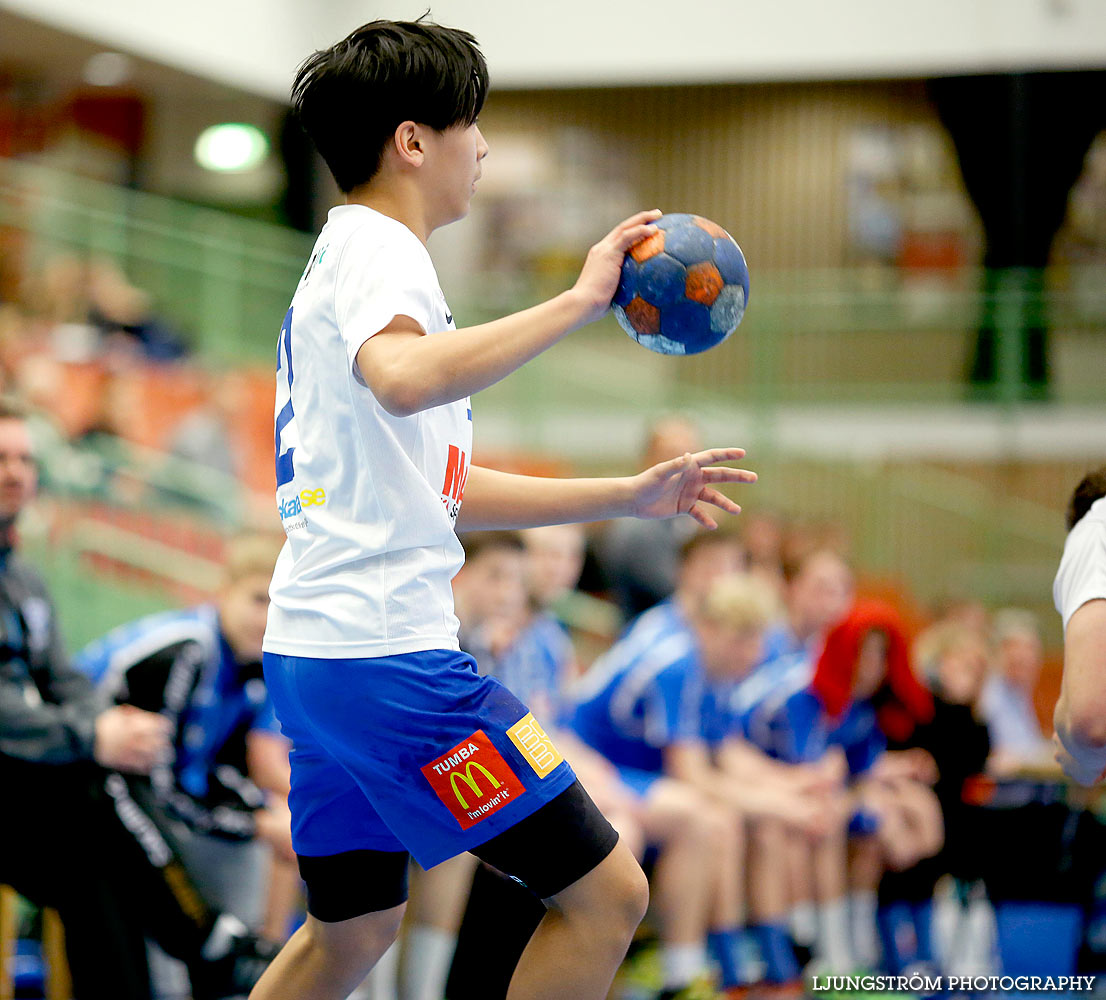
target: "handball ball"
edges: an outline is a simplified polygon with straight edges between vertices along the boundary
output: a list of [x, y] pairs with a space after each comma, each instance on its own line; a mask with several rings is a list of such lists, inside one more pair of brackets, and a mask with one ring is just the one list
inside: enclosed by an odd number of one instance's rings
[[682, 355], [700, 353], [726, 340], [742, 320], [749, 295], [749, 276], [743, 253], [730, 235], [717, 224], [692, 214], [665, 214], [656, 220], [657, 231], [638, 243], [626, 254], [612, 307], [619, 324], [635, 341], [658, 353]]

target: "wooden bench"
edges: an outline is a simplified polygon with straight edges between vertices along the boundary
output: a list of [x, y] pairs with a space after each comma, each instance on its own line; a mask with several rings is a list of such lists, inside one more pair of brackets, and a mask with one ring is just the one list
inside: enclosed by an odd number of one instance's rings
[[[72, 1000], [72, 986], [65, 951], [64, 930], [57, 912], [49, 908], [42, 908], [42, 945], [45, 968], [45, 1000]], [[11, 1000], [14, 996], [14, 956], [17, 932], [18, 914], [18, 896], [13, 888], [0, 884], [0, 1000]]]

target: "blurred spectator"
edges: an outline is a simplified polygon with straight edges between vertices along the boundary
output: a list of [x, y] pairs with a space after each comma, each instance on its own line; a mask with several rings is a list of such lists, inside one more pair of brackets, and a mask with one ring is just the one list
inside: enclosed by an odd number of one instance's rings
[[977, 877], [977, 863], [971, 856], [970, 822], [963, 795], [965, 781], [983, 772], [990, 752], [990, 739], [987, 725], [981, 714], [981, 698], [990, 669], [990, 650], [981, 636], [971, 627], [952, 622], [935, 628], [924, 644], [927, 660], [923, 667], [934, 696], [934, 716], [931, 722], [919, 725], [911, 743], [925, 749], [934, 759], [938, 776], [934, 788], [945, 816], [946, 845], [941, 857], [947, 871], [957, 877], [969, 879]]
[[982, 773], [990, 748], [989, 731], [980, 711], [984, 686], [990, 672], [990, 650], [983, 638], [970, 626], [954, 622], [935, 625], [920, 637], [915, 645], [917, 659], [934, 699], [934, 717], [930, 722], [919, 724], [906, 742], [926, 749], [934, 757], [938, 778], [935, 788], [947, 812], [961, 802], [963, 782], [967, 777]]
[[1061, 693], [1054, 713], [1058, 760], [1069, 777], [1089, 786], [1106, 778], [1106, 591], [1106, 472], [1106, 466], [1089, 472], [1075, 489], [1068, 506], [1066, 522], [1069, 532], [1053, 588], [1054, 602], [1064, 624], [1064, 663]]
[[130, 284], [117, 266], [108, 260], [94, 260], [89, 267], [89, 319], [99, 335], [99, 354], [113, 367], [121, 367], [134, 361], [169, 362], [182, 359], [188, 352], [181, 336], [153, 311], [150, 296], [142, 290]]
[[[189, 410], [171, 427], [165, 447], [171, 457], [157, 473], [158, 484], [166, 497], [203, 511], [213, 519], [228, 525], [242, 525], [248, 510], [248, 492], [242, 479], [246, 465], [236, 437], [236, 426], [242, 419], [243, 376], [240, 372], [229, 371], [209, 374], [203, 378], [209, 389], [198, 405]], [[271, 508], [267, 494], [263, 499], [265, 520], [250, 523], [266, 523]]]
[[[697, 529], [691, 518], [676, 518], [649, 521], [632, 518], [619, 518], [611, 523], [604, 536], [600, 539], [597, 553], [601, 569], [613, 596], [625, 619], [629, 620], [670, 595], [675, 587], [680, 545]], [[687, 417], [669, 416], [657, 421], [649, 427], [643, 455], [643, 468], [701, 450], [700, 430]]]
[[[182, 611], [163, 612], [122, 626], [83, 649], [73, 664], [90, 677], [106, 700], [156, 713], [173, 724], [169, 740], [174, 752], [156, 765], [148, 777], [129, 778], [130, 792], [156, 820], [209, 900], [257, 931], [264, 921], [272, 851], [277, 881], [296, 883], [287, 800], [289, 785], [288, 742], [280, 732], [261, 674], [261, 648], [268, 607], [268, 586], [281, 542], [272, 536], [241, 536], [230, 543], [225, 562], [225, 579], [215, 602]], [[156, 993], [163, 998], [178, 995], [184, 971], [159, 960], [154, 965]]]
[[[934, 719], [933, 698], [912, 673], [908, 647], [901, 619], [891, 607], [875, 602], [860, 602], [828, 633], [811, 675], [795, 669], [749, 710], [747, 728], [752, 738], [776, 759], [795, 764], [817, 762], [836, 752], [844, 755], [853, 795], [850, 875], [853, 947], [866, 963], [876, 958], [875, 895], [885, 870], [902, 871], [938, 851], [942, 843], [939, 803], [926, 785], [937, 779], [932, 759], [923, 752], [888, 753], [888, 746], [905, 746], [919, 727]], [[918, 958], [927, 958], [928, 914], [921, 913], [914, 933], [920, 943]]]
[[1009, 608], [998, 611], [994, 617], [995, 670], [985, 684], [981, 706], [989, 730], [992, 748], [992, 768], [1003, 773], [1025, 767], [1039, 767], [1050, 762], [1052, 754], [1050, 745], [1043, 734], [1034, 705], [1034, 696], [1043, 660], [1043, 649], [1037, 620], [1034, 613], [1020, 609]]
[[194, 1000], [226, 996], [248, 990], [264, 962], [240, 920], [211, 908], [155, 824], [132, 797], [119, 770], [144, 775], [156, 770], [169, 752], [169, 720], [128, 704], [104, 709], [86, 676], [68, 666], [50, 599], [37, 575], [12, 552], [14, 521], [35, 490], [35, 470], [28, 427], [19, 411], [2, 403], [0, 417], [0, 617], [5, 654], [0, 664], [0, 780], [8, 812], [0, 828], [0, 878], [36, 902], [57, 908], [62, 917], [76, 994], [83, 999], [104, 996], [145, 1000], [150, 996], [144, 937], [147, 933], [188, 966]]
[[238, 413], [237, 398], [241, 390], [240, 376], [233, 372], [211, 373], [206, 379], [211, 389], [204, 403], [185, 415], [173, 429], [167, 448], [169, 453], [194, 465], [218, 472], [229, 478], [235, 477], [239, 472], [240, 464], [233, 438], [234, 422]]
[[522, 533], [527, 553], [528, 578], [527, 585], [535, 610], [546, 619], [547, 625], [554, 623], [566, 631], [571, 639], [574, 652], [573, 668], [574, 674], [590, 663], [607, 648], [621, 629], [621, 614], [611, 602], [583, 591], [579, 585], [586, 565], [587, 537], [581, 525], [558, 525], [531, 529]]
[[964, 625], [986, 639], [991, 635], [992, 624], [990, 614], [983, 602], [976, 598], [959, 595], [947, 595], [934, 603], [932, 616], [934, 623], [946, 623]]
[[125, 367], [136, 362], [172, 362], [186, 357], [187, 349], [180, 335], [154, 312], [149, 295], [129, 282], [116, 263], [103, 258], [87, 261], [63, 254], [44, 264], [31, 298], [34, 311], [46, 322], [51, 353], [61, 361], [101, 360], [113, 368]]
[[763, 661], [767, 663], [779, 658], [803, 654], [816, 656], [827, 631], [845, 616], [853, 599], [853, 576], [848, 564], [834, 548], [814, 548], [787, 559], [783, 564], [784, 590], [784, 618], [768, 628], [764, 639]]
[[741, 519], [741, 535], [748, 557], [748, 572], [765, 586], [766, 592], [775, 595], [777, 603], [782, 605], [785, 585], [783, 573], [783, 550], [786, 525], [782, 516], [769, 510], [761, 509], [743, 513]]
[[583, 567], [586, 539], [583, 526], [575, 524], [540, 527], [527, 530], [522, 535], [527, 555], [527, 588], [537, 608], [555, 613], [559, 603], [576, 588]]
[[901, 970], [917, 957], [912, 950], [919, 937], [932, 958], [932, 946], [927, 944], [932, 925], [932, 903], [937, 882], [943, 875], [950, 874], [965, 886], [961, 896], [968, 897], [967, 885], [982, 878], [981, 851], [989, 849], [978, 831], [978, 818], [964, 799], [966, 782], [984, 771], [990, 748], [987, 726], [978, 713], [982, 691], [989, 669], [989, 650], [984, 639], [973, 627], [953, 621], [933, 627], [915, 643], [918, 661], [933, 694], [933, 719], [919, 722], [905, 739], [887, 741], [891, 750], [922, 750], [931, 757], [936, 778], [933, 788], [939, 802], [944, 829], [944, 844], [937, 854], [902, 872], [886, 872], [880, 886], [881, 934], [890, 969]]

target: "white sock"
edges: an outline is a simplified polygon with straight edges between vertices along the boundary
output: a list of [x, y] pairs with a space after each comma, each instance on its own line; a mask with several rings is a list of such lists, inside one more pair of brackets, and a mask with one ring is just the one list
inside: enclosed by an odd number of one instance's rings
[[665, 989], [678, 989], [691, 983], [709, 968], [709, 963], [705, 945], [701, 944], [694, 945], [662, 945], [661, 955]]
[[792, 938], [798, 944], [811, 947], [817, 939], [819, 926], [818, 921], [818, 914], [815, 904], [808, 900], [796, 904], [792, 909], [789, 918], [789, 922]]
[[457, 940], [456, 934], [426, 925], [415, 925], [409, 932], [403, 966], [405, 1000], [442, 1000]]
[[208, 937], [205, 941], [201, 953], [202, 958], [208, 961], [217, 960], [227, 954], [233, 941], [246, 936], [249, 932], [247, 927], [240, 919], [229, 913], [223, 913], [217, 919]]
[[396, 940], [384, 953], [364, 981], [350, 996], [349, 1000], [398, 1000], [397, 983], [399, 956], [399, 944]]
[[878, 934], [877, 919], [878, 900], [876, 893], [871, 891], [855, 891], [850, 894], [848, 902], [854, 955], [858, 962], [868, 968], [877, 968], [882, 952]]
[[815, 952], [818, 959], [827, 964], [834, 973], [850, 973], [855, 969], [856, 961], [850, 944], [851, 934], [849, 905], [843, 897], [821, 904], [817, 908], [817, 934], [815, 946]]

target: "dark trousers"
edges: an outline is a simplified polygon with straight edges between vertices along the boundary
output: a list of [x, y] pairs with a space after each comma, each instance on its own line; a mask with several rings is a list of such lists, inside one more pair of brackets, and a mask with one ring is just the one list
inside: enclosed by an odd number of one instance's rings
[[65, 928], [67, 951], [76, 1000], [148, 1000], [150, 993], [145, 938], [152, 937], [168, 952], [191, 966], [199, 964], [201, 946], [212, 926], [213, 917], [163, 838], [131, 796], [126, 781], [91, 764], [41, 765], [0, 757], [0, 879], [31, 901], [57, 909]]
[[505, 997], [515, 968], [527, 944], [546, 912], [545, 904], [525, 887], [482, 864], [475, 873], [446, 987], [446, 996], [451, 1000], [501, 1000]]

